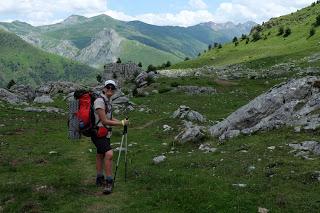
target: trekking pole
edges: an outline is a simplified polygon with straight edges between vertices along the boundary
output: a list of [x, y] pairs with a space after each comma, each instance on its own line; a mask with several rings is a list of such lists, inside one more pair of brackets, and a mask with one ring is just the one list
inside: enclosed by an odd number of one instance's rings
[[118, 157], [117, 161], [116, 168], [113, 181], [113, 185], [112, 189], [113, 188], [115, 183], [116, 179], [117, 172], [120, 160], [121, 153], [122, 151], [122, 147], [126, 131], [127, 131], [127, 126], [124, 126], [123, 134], [122, 137], [120, 145]]
[[[126, 146], [125, 151], [125, 183], [127, 179], [127, 160], [128, 146], [127, 140], [128, 126], [123, 127], [125, 128], [125, 148]], [[129, 119], [127, 118], [126, 118], [127, 120]]]

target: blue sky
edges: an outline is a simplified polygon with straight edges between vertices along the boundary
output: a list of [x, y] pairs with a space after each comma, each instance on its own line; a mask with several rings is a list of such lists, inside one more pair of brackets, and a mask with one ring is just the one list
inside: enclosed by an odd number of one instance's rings
[[[192, 9], [186, 0], [160, 0], [156, 1], [148, 0], [109, 0], [108, 3], [108, 7], [112, 8], [113, 10], [122, 11], [130, 15], [137, 15], [147, 13], [177, 13], [182, 10], [185, 10]], [[221, 2], [225, 2], [222, 0], [204, 0], [204, 1], [207, 5], [209, 10], [213, 10], [218, 7]]]
[[36, 26], [60, 22], [73, 14], [82, 15], [88, 17], [103, 14], [108, 15], [116, 19], [126, 21], [139, 20], [150, 24], [159, 25], [191, 26], [199, 23], [212, 21], [219, 23], [230, 21], [237, 23], [242, 23], [248, 21], [254, 21], [258, 23], [269, 20], [270, 18], [288, 14], [311, 4], [314, 0], [270, 0], [266, 1], [248, 0], [0, 0], [0, 21], [7, 22], [18, 20], [26, 22]]

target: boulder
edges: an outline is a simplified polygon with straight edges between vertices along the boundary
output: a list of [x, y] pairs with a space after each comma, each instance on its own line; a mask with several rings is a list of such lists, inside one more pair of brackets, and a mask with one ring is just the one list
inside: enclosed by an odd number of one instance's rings
[[198, 142], [202, 140], [205, 136], [205, 128], [202, 126], [193, 125], [192, 122], [188, 122], [184, 121], [184, 125], [185, 127], [183, 131], [178, 134], [175, 138], [175, 140], [182, 144], [189, 142]]
[[42, 95], [44, 96], [37, 97], [34, 99], [34, 103], [46, 104], [47, 103], [51, 103], [55, 102], [51, 99], [51, 97], [47, 95]]
[[289, 144], [289, 146], [295, 150], [306, 151], [312, 152], [312, 153], [316, 155], [320, 155], [320, 143], [315, 141], [304, 141], [304, 142], [297, 144]]
[[46, 95], [55, 95], [59, 93], [66, 94], [68, 94], [75, 91], [80, 89], [84, 89], [84, 87], [78, 84], [71, 82], [62, 81], [58, 81], [56, 82], [48, 82], [43, 84], [37, 88], [36, 87], [36, 92], [37, 96]]
[[64, 110], [58, 108], [52, 107], [27, 107], [23, 109], [26, 112], [40, 112], [38, 113], [42, 112], [53, 113], [64, 114]]
[[[154, 78], [154, 74], [155, 76], [154, 72], [146, 73], [148, 72], [141, 72], [135, 79], [135, 83], [138, 89], [139, 88], [143, 87], [147, 85], [148, 85], [148, 78]], [[153, 74], [150, 74], [151, 73]]]
[[7, 102], [11, 104], [17, 104], [22, 102], [25, 101], [25, 98], [21, 96], [15, 94], [5, 89], [1, 88], [0, 89], [0, 100]]
[[24, 100], [30, 101], [34, 100], [34, 99], [36, 96], [35, 90], [30, 86], [22, 85], [13, 85], [10, 89], [11, 92], [21, 97], [23, 97], [26, 99]]
[[167, 156], [161, 155], [159, 156], [158, 156], [154, 158], [153, 157], [153, 162], [154, 164], [158, 164], [164, 161], [165, 161], [166, 157]]
[[202, 144], [199, 146], [199, 150], [206, 152], [204, 153], [214, 152], [218, 149], [216, 148], [211, 147], [211, 145], [207, 143], [204, 144]]
[[172, 116], [173, 118], [186, 119], [190, 121], [203, 122], [207, 121], [206, 120], [206, 118], [198, 112], [191, 110], [190, 107], [182, 105], [174, 112]]
[[220, 137], [222, 140], [238, 136], [240, 133], [245, 134], [251, 134], [263, 130], [269, 130], [282, 127], [286, 125], [295, 127], [300, 126], [305, 130], [312, 130], [317, 129], [320, 125], [319, 111], [320, 107], [320, 97], [319, 88], [314, 86], [314, 82], [320, 80], [316, 77], [305, 77], [298, 79], [294, 79], [282, 84], [276, 86], [267, 92], [259, 96], [233, 113], [221, 122], [209, 128], [211, 135], [215, 137]]
[[210, 87], [206, 87], [190, 86], [179, 86], [176, 89], [177, 91], [181, 91], [191, 95], [195, 95], [208, 94], [208, 95], [212, 94], [216, 94], [216, 89]]

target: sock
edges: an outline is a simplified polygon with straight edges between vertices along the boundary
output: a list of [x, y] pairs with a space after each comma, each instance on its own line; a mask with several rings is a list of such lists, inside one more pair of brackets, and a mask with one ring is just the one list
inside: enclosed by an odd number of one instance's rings
[[103, 173], [99, 172], [101, 173], [97, 173], [97, 177], [104, 177]]
[[112, 182], [113, 180], [112, 176], [107, 176], [106, 179], [108, 182]]

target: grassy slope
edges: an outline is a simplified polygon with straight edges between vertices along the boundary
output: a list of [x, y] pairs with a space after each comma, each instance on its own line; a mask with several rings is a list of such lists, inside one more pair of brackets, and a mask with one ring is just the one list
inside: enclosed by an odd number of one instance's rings
[[[256, 134], [250, 137], [239, 137], [219, 146], [214, 138], [205, 140], [218, 148], [218, 152], [205, 154], [198, 150], [198, 144], [175, 145], [177, 154], [169, 154], [174, 136], [178, 133], [181, 122], [169, 117], [180, 105], [185, 104], [202, 113], [212, 120], [220, 120], [236, 109], [281, 80], [277, 79], [269, 79], [270, 84], [266, 85], [263, 80], [235, 80], [232, 85], [221, 85], [211, 78], [180, 78], [178, 79], [158, 79], [156, 89], [168, 88], [174, 82], [183, 85], [198, 85], [218, 88], [219, 94], [194, 97], [181, 93], [164, 93], [133, 99], [135, 103], [152, 109], [151, 113], [135, 111], [130, 113], [131, 125], [129, 129], [128, 142], [138, 144], [129, 147], [128, 182], [124, 182], [124, 170], [123, 157], [120, 165], [116, 186], [112, 195], [108, 196], [101, 195], [101, 189], [94, 187], [95, 169], [95, 158], [94, 147], [87, 138], [77, 142], [70, 142], [66, 138], [65, 116], [19, 112], [4, 104], [0, 104], [1, 123], [6, 125], [0, 128], [0, 207], [6, 212], [45, 212], [206, 212], [257, 212], [258, 206], [267, 208], [272, 212], [311, 212], [316, 212], [320, 209], [319, 190], [319, 182], [312, 179], [312, 172], [319, 170], [319, 159], [308, 161], [293, 157], [287, 144], [304, 140], [320, 140], [319, 133], [294, 133], [292, 129], [283, 129], [270, 132]], [[168, 160], [158, 165], [152, 165], [152, 158], [165, 152]], [[121, 141], [121, 130], [114, 127], [113, 143]], [[165, 123], [175, 128], [174, 132], [164, 133], [161, 129]], [[238, 188], [231, 185], [239, 183], [249, 184], [244, 188]], [[64, 102], [58, 101], [54, 106], [65, 107]], [[273, 145], [277, 147], [273, 152], [266, 148]], [[248, 172], [248, 166], [256, 166], [254, 171]], [[57, 151], [59, 154], [47, 154], [51, 151]], [[118, 159], [115, 152], [114, 162]], [[247, 149], [247, 153], [240, 152]]]
[[[120, 57], [121, 59], [125, 59], [125, 61], [132, 61], [136, 63], [142, 62], [144, 69], [145, 67], [146, 69], [149, 64], [157, 65], [155, 64], [161, 64], [169, 60], [173, 63], [177, 63], [177, 62], [181, 61], [181, 59], [172, 54], [150, 47], [138, 42], [131, 40], [123, 40], [121, 44], [121, 53]], [[149, 57], [152, 56], [154, 57]]]
[[[200, 67], [206, 65], [210, 65], [221, 66], [225, 65], [243, 63], [253, 68], [261, 68], [273, 65], [278, 63], [287, 62], [291, 60], [297, 60], [310, 55], [313, 53], [319, 52], [320, 48], [319, 42], [320, 36], [320, 27], [316, 28], [317, 32], [313, 37], [309, 38], [309, 33], [311, 26], [315, 21], [316, 16], [319, 14], [320, 4], [318, 4], [314, 7], [307, 7], [295, 13], [274, 19], [265, 24], [271, 23], [273, 26], [270, 30], [265, 26], [262, 32], [263, 36], [261, 37], [267, 36], [266, 40], [260, 40], [256, 42], [251, 42], [247, 45], [245, 41], [241, 41], [237, 47], [232, 43], [224, 45], [222, 49], [215, 49], [195, 59], [173, 65], [172, 68], [181, 68]], [[282, 36], [277, 36], [279, 26], [290, 27], [292, 31], [292, 33], [289, 37], [285, 38]]]
[[0, 31], [0, 66], [3, 79], [6, 82], [1, 82], [2, 86], [5, 86], [7, 82], [13, 79], [17, 82], [23, 84], [28, 83], [32, 85], [38, 84], [44, 81], [57, 80], [61, 80], [61, 79], [81, 82], [90, 79], [95, 79], [96, 70], [92, 68], [53, 54], [50, 54], [36, 48], [25, 42], [15, 35], [4, 31]]

